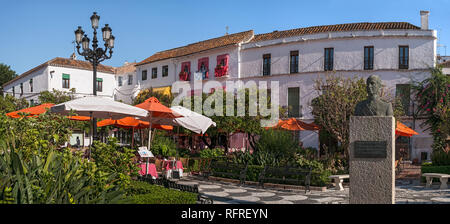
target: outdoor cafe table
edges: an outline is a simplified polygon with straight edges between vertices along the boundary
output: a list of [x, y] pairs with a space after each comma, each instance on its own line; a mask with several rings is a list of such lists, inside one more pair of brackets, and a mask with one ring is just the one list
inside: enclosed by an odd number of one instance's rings
[[[149, 163], [142, 163], [140, 164], [139, 165], [140, 169], [139, 174], [142, 175], [150, 174], [152, 177], [157, 178], [158, 178], [158, 174], [157, 173], [155, 164], [152, 163], [148, 164]], [[146, 169], [146, 164], [149, 166]], [[147, 174], [146, 172], [147, 170]]]
[[178, 161], [174, 160], [167, 160], [163, 161], [163, 167], [165, 170], [167, 179], [168, 178], [172, 178], [172, 172], [173, 170], [177, 170], [180, 172], [180, 176], [181, 178], [183, 173], [183, 169], [184, 169], [181, 161], [179, 159]]

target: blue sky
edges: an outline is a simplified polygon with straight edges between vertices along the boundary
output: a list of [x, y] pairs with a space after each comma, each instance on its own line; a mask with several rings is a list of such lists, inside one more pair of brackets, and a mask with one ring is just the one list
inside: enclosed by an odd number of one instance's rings
[[[256, 34], [317, 25], [326, 25], [357, 22], [409, 22], [420, 27], [420, 10], [430, 10], [429, 28], [437, 30], [441, 45], [449, 45], [447, 55], [450, 55], [450, 0], [399, 0], [377, 1], [343, 0], [285, 1], [281, 0], [275, 1], [260, 0], [256, 1], [228, 0], [224, 1], [206, 0], [167, 0], [163, 1], [149, 0], [145, 1], [91, 0], [64, 1], [40, 0], [1, 0], [0, 27], [0, 63], [4, 63], [20, 74], [55, 57], [69, 57], [73, 50], [74, 30], [80, 25], [92, 40], [92, 30], [89, 18], [95, 10], [100, 16], [100, 28], [108, 22], [117, 40], [112, 59], [105, 61], [106, 65], [121, 66], [125, 61], [138, 62], [150, 56], [155, 52], [180, 46], [199, 41], [224, 35], [228, 25], [230, 34], [253, 29]], [[440, 53], [444, 56], [444, 48], [441, 46]]]

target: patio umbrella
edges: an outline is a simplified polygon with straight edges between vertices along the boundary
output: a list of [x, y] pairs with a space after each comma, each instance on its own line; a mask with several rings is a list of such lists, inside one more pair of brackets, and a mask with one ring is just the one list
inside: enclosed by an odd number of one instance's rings
[[216, 123], [211, 120], [210, 118], [190, 110], [184, 107], [180, 106], [174, 106], [169, 109], [171, 109], [175, 112], [183, 116], [183, 117], [176, 118], [173, 120], [175, 124], [177, 124], [198, 134], [204, 134], [211, 125], [216, 126]]
[[[117, 120], [115, 126], [123, 128], [127, 128], [142, 129], [149, 128], [149, 122], [144, 121], [136, 119], [132, 117], [127, 117]], [[154, 128], [162, 130], [173, 130], [173, 127], [169, 125], [152, 124], [152, 128]]]
[[[80, 116], [88, 116], [92, 118], [105, 118], [120, 119], [129, 116], [143, 117], [147, 117], [148, 111], [115, 101], [109, 97], [91, 96], [85, 97], [76, 99], [59, 104], [51, 107], [50, 112], [65, 115], [69, 115], [72, 111], [77, 113]], [[94, 119], [92, 119], [93, 134], [92, 136], [93, 138], [95, 134], [94, 123]]]
[[[132, 117], [127, 117], [117, 120], [107, 119], [97, 122], [97, 127], [101, 127], [111, 125], [113, 125], [117, 127], [128, 129], [132, 129], [132, 148], [134, 144], [134, 130], [137, 129], [141, 129], [148, 128], [149, 126], [149, 122], [142, 121], [134, 118]], [[165, 125], [153, 124], [152, 127], [157, 129], [164, 130], [173, 130], [172, 126]]]
[[35, 117], [41, 114], [46, 112], [47, 110], [53, 106], [55, 105], [51, 103], [45, 103], [40, 105], [32, 107], [31, 107], [16, 111], [12, 112], [6, 114], [6, 116], [13, 118], [19, 118], [21, 117], [20, 113], [22, 113], [29, 114], [25, 117]]
[[82, 121], [90, 121], [91, 118], [87, 116], [68, 116], [67, 118], [71, 120]]
[[276, 126], [266, 128], [266, 129], [273, 128], [280, 128], [292, 131], [301, 131], [306, 130], [310, 131], [319, 130], [319, 126], [318, 126], [313, 123], [309, 124], [305, 122], [299, 120], [295, 118], [291, 118], [287, 120], [279, 120], [277, 125], [274, 125]]
[[[136, 106], [136, 107], [141, 108], [149, 112], [149, 116], [147, 118], [149, 123], [151, 127], [153, 123], [157, 123], [162, 119], [173, 119], [181, 116], [173, 111], [169, 108], [160, 103], [158, 99], [154, 97], [150, 97], [142, 103], [137, 105]], [[150, 151], [151, 143], [151, 128], [149, 128], [149, 135], [148, 148]]]
[[395, 131], [396, 135], [410, 137], [413, 135], [417, 135], [419, 134], [412, 129], [408, 127], [402, 123], [398, 121], [397, 122], [397, 126]]
[[147, 111], [133, 106], [118, 102], [110, 98], [106, 97], [92, 96], [71, 100], [54, 106], [49, 110], [53, 113], [56, 113], [64, 115], [69, 115], [71, 111], [75, 112], [80, 116], [87, 116], [97, 118], [105, 118], [120, 119], [129, 116], [143, 117], [147, 117], [148, 113]]

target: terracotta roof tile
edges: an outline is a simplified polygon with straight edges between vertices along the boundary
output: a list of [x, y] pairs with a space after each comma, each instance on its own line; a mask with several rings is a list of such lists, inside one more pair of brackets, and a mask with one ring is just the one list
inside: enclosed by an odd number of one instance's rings
[[377, 23], [358, 23], [340, 24], [334, 25], [314, 26], [310, 27], [293, 29], [289, 30], [281, 31], [276, 31], [269, 33], [255, 35], [253, 39], [249, 42], [254, 42], [270, 40], [274, 39], [285, 38], [295, 36], [328, 32], [354, 31], [363, 30], [378, 30], [413, 29], [419, 29], [421, 28], [406, 22], [379, 22]]
[[154, 54], [141, 62], [137, 63], [137, 65], [140, 65], [157, 61], [171, 58], [178, 57], [200, 52], [211, 49], [237, 44], [237, 43], [249, 41], [253, 36], [253, 30], [252, 30], [231, 34], [191, 44], [185, 46], [163, 51]]
[[132, 73], [136, 71], [136, 67], [135, 67], [137, 63], [135, 62], [131, 63], [129, 63], [124, 65], [120, 67], [116, 67], [115, 70], [115, 74], [120, 75], [130, 73]]
[[[50, 60], [38, 66], [33, 68], [9, 81], [6, 83], [2, 85], [5, 86], [13, 82], [34, 72], [46, 66], [54, 66], [70, 68], [89, 70], [93, 70], [91, 62], [76, 60], [65, 58], [57, 57], [55, 58]], [[101, 72], [114, 74], [115, 70], [115, 68], [110, 66], [107, 66], [100, 64], [97, 67], [97, 71]]]

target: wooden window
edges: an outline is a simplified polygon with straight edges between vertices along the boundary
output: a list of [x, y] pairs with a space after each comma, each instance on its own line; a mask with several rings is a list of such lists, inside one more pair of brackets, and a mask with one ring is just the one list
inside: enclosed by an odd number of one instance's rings
[[300, 108], [301, 110], [300, 103], [300, 96], [299, 87], [295, 87], [291, 88], [288, 88], [288, 116], [291, 117], [300, 117]]
[[23, 91], [23, 83], [20, 83], [20, 89], [21, 91], [20, 96], [22, 96], [24, 92]]
[[99, 92], [102, 92], [102, 88], [103, 84], [102, 86], [103, 81], [102, 78], [97, 78], [96, 86], [96, 90]]
[[411, 88], [411, 85], [409, 84], [396, 84], [396, 97], [399, 98], [403, 108], [405, 115], [409, 115], [408, 116], [412, 115], [410, 109]]
[[374, 47], [372, 46], [365, 46], [364, 49], [364, 70], [373, 70], [374, 58]]
[[399, 69], [408, 69], [409, 65], [409, 46], [399, 46]]
[[157, 77], [157, 67], [153, 68], [152, 69], [152, 79], [156, 79]]
[[166, 65], [162, 67], [162, 77], [167, 77], [168, 75], [168, 66]]
[[334, 48], [325, 48], [324, 51], [324, 71], [331, 71], [333, 70], [334, 56]]
[[62, 88], [68, 88], [66, 89], [70, 88], [70, 75], [68, 74], [62, 74]]
[[118, 86], [122, 86], [123, 83], [122, 76], [119, 76], [118, 79]]
[[12, 87], [13, 97], [15, 97], [15, 86]]
[[143, 82], [145, 80], [147, 80], [147, 70], [143, 70], [142, 73], [142, 78]]
[[133, 75], [128, 75], [128, 85], [132, 85], [133, 81]]
[[298, 73], [299, 69], [298, 71], [299, 61], [299, 51], [291, 51], [290, 54], [290, 72], [291, 74]]
[[263, 57], [263, 76], [267, 76], [271, 74], [271, 54], [264, 54]]

